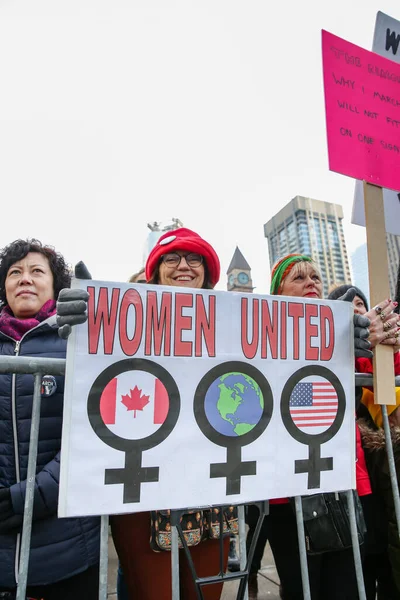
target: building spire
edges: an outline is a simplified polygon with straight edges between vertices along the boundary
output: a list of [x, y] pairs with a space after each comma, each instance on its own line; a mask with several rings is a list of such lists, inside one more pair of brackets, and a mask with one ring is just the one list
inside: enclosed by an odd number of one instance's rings
[[252, 269], [251, 268], [238, 247], [237, 245], [230, 264], [227, 270], [227, 274], [228, 274], [234, 269], [242, 269], [250, 271]]

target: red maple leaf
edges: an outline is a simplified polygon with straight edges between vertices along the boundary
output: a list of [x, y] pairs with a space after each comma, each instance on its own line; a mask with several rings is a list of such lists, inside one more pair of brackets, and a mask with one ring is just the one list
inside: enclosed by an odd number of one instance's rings
[[143, 390], [139, 389], [135, 384], [134, 390], [130, 389], [130, 394], [122, 395], [122, 403], [128, 408], [126, 409], [134, 411], [133, 415], [135, 419], [137, 410], [143, 411], [143, 409], [149, 402], [149, 395], [141, 395]]

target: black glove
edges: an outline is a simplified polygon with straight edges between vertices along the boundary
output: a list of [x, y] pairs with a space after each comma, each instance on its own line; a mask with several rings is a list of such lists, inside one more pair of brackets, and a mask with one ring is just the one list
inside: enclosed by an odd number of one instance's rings
[[20, 530], [22, 526], [23, 520], [23, 515], [16, 515], [14, 512], [11, 497], [11, 493], [9, 488], [0, 488], [0, 534], [8, 533], [14, 531]]
[[369, 335], [369, 329], [370, 321], [367, 317], [358, 314], [354, 314], [353, 320], [354, 326], [354, 341], [355, 357], [361, 357], [372, 358], [373, 354], [370, 349], [371, 345], [368, 339]]
[[[370, 324], [370, 320], [366, 317], [355, 313], [353, 318], [354, 328], [354, 341], [355, 357], [363, 357], [372, 358], [373, 354], [370, 349], [371, 345], [368, 340], [369, 334], [368, 328]], [[352, 302], [354, 298], [357, 294], [357, 290], [354, 288], [349, 288], [344, 295], [338, 298], [338, 300]]]
[[[60, 291], [56, 305], [57, 311], [56, 319], [59, 326], [58, 333], [61, 338], [67, 339], [71, 332], [71, 326], [83, 323], [87, 320], [87, 301], [89, 297], [87, 291], [80, 289], [65, 288]], [[91, 279], [91, 275], [84, 263], [80, 260], [75, 267], [75, 277], [78, 279]]]

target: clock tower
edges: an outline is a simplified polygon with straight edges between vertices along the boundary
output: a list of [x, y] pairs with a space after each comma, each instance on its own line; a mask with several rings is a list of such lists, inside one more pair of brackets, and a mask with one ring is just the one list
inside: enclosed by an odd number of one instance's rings
[[228, 279], [227, 284], [227, 291], [248, 292], [253, 293], [253, 287], [251, 277], [251, 269], [249, 265], [238, 247], [236, 248], [227, 272]]

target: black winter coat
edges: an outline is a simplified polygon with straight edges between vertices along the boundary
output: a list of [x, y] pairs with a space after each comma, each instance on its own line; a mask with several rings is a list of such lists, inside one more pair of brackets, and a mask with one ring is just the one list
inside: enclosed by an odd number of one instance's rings
[[[42, 395], [32, 533], [28, 580], [28, 585], [45, 585], [70, 577], [99, 562], [99, 518], [57, 519], [63, 403], [64, 377], [48, 377], [48, 387], [42, 386]], [[10, 488], [14, 513], [22, 515], [24, 510], [33, 392], [33, 375], [0, 374], [0, 487]], [[66, 341], [59, 338], [54, 315], [44, 321], [24, 335], [19, 343], [0, 332], [0, 363], [2, 355], [14, 355], [56, 358], [66, 358]], [[0, 587], [15, 587], [18, 569], [20, 541], [20, 530], [9, 534], [0, 534]]]

